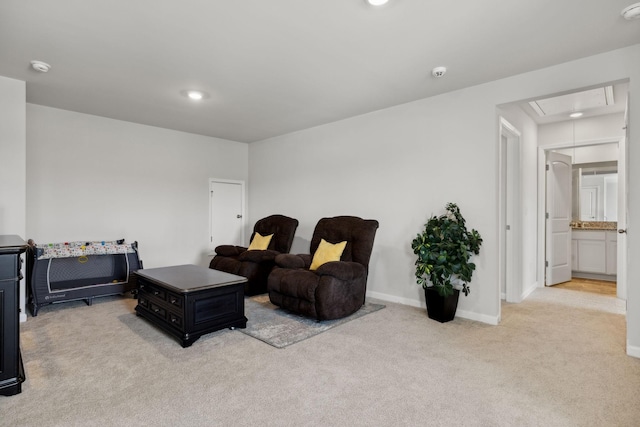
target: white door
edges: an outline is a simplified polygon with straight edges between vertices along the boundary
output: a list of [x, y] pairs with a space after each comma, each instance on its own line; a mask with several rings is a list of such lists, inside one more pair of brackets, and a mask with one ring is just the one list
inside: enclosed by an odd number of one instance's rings
[[572, 169], [572, 161], [570, 156], [548, 151], [546, 165], [546, 278], [546, 285], [550, 286], [571, 280], [571, 234], [570, 223], [572, 219], [571, 209]]
[[523, 288], [522, 275], [522, 249], [521, 202], [521, 133], [505, 119], [500, 117], [500, 144], [501, 172], [500, 176], [501, 186], [501, 198], [500, 207], [501, 211], [500, 228], [501, 248], [500, 295], [508, 302], [518, 303], [522, 301]]
[[625, 122], [626, 136], [619, 141], [618, 176], [618, 198], [617, 221], [618, 232], [617, 241], [617, 297], [624, 300], [627, 300], [627, 247], [626, 232], [627, 224], [626, 220], [627, 214], [627, 207], [628, 183], [627, 179], [628, 175], [627, 166], [627, 141], [629, 141], [629, 136], [630, 132], [628, 122], [628, 98], [627, 100], [627, 108], [625, 114]]
[[244, 182], [239, 181], [214, 180], [213, 178], [210, 182], [210, 248], [213, 249], [220, 245], [233, 245], [244, 246]]

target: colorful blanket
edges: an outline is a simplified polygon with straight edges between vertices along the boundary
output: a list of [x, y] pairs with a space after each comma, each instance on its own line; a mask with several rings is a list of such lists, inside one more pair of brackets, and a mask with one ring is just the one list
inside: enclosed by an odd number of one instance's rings
[[42, 259], [59, 258], [78, 257], [92, 255], [123, 254], [136, 252], [131, 244], [124, 243], [124, 240], [117, 241], [95, 241], [91, 242], [81, 241], [72, 242], [50, 243], [43, 245], [37, 245], [38, 248], [42, 249], [42, 253], [38, 255], [38, 260]]

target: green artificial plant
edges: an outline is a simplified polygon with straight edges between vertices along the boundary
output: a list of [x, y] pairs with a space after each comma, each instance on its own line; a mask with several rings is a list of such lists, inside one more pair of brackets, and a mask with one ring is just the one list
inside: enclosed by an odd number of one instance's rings
[[425, 225], [425, 230], [412, 241], [412, 249], [417, 256], [415, 276], [418, 284], [426, 288], [433, 286], [442, 297], [454, 294], [454, 284], [451, 279], [458, 278], [462, 283], [462, 290], [466, 297], [470, 291], [468, 284], [476, 267], [474, 263], [469, 261], [472, 254], [478, 255], [483, 240], [476, 229], [468, 231], [458, 205], [449, 202], [446, 206], [446, 214], [439, 216], [432, 216]]

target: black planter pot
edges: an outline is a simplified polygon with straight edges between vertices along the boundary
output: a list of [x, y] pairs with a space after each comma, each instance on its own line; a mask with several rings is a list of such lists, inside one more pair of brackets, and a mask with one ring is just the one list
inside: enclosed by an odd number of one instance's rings
[[454, 319], [457, 307], [459, 296], [459, 289], [454, 289], [453, 295], [443, 297], [439, 295], [438, 291], [435, 288], [431, 287], [429, 288], [425, 288], [425, 297], [428, 317], [442, 323], [450, 321]]

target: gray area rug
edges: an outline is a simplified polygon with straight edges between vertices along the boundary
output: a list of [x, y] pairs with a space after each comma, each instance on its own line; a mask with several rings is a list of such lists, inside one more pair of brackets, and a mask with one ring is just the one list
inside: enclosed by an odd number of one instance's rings
[[270, 303], [268, 295], [260, 295], [245, 299], [245, 314], [248, 320], [246, 329], [237, 329], [246, 334], [271, 345], [277, 348], [283, 348], [321, 333], [337, 326], [384, 308], [384, 305], [367, 302], [359, 311], [342, 319], [319, 321], [294, 314], [280, 308]]

